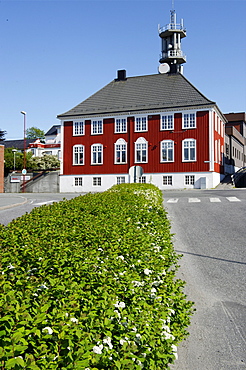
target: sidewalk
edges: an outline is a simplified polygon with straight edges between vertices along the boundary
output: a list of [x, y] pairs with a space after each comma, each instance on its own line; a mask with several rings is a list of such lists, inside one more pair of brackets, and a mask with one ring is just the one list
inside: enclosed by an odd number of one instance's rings
[[27, 198], [25, 196], [21, 195], [14, 194], [8, 193], [1, 193], [0, 196], [0, 210], [2, 210], [25, 204], [27, 202]]

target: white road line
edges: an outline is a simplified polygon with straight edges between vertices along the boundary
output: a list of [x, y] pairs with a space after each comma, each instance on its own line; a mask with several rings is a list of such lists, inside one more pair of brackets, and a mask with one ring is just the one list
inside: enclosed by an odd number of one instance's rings
[[242, 200], [240, 200], [236, 197], [226, 197], [227, 200], [231, 202], [239, 202]]
[[218, 202], [221, 202], [220, 198], [210, 198], [210, 202], [214, 203], [213, 202], [215, 203]]
[[171, 198], [167, 200], [167, 203], [177, 203], [179, 199], [177, 198]]
[[51, 203], [57, 202], [57, 200], [53, 200], [49, 201], [37, 203], [34, 203], [34, 205], [38, 205], [39, 206]]
[[198, 198], [189, 198], [188, 201], [190, 203], [195, 203], [200, 202], [202, 201]]

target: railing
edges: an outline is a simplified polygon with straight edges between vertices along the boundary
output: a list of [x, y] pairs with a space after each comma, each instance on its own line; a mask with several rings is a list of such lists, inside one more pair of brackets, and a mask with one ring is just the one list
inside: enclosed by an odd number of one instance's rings
[[162, 58], [178, 58], [182, 57], [182, 58], [186, 59], [186, 57], [182, 50], [170, 50], [166, 53], [163, 53], [159, 56]]
[[168, 30], [178, 30], [186, 32], [186, 30], [183, 25], [183, 24], [170, 23], [168, 24], [163, 27], [159, 27], [159, 34]]

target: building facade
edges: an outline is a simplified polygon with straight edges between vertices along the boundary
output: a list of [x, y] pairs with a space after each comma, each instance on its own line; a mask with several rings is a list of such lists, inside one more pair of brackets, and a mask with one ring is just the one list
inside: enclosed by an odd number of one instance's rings
[[223, 164], [224, 152], [224, 127], [226, 120], [214, 101], [208, 99], [185, 78], [182, 73], [182, 65], [187, 60], [181, 49], [181, 39], [187, 35], [182, 21], [176, 24], [176, 14], [172, 10], [170, 23], [164, 27], [159, 29], [159, 35], [162, 40], [162, 52], [158, 74], [133, 77], [127, 77], [125, 70], [118, 71], [117, 78], [90, 97], [72, 109], [58, 116], [61, 122], [61, 163], [60, 192], [78, 192], [103, 191], [115, 184], [134, 181], [152, 183], [162, 189], [201, 188], [213, 188], [219, 183], [224, 172]]

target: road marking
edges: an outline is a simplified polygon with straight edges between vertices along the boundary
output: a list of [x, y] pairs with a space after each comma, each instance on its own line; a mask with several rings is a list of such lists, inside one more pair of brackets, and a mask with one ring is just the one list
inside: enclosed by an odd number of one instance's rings
[[39, 205], [37, 206], [45, 205], [50, 203], [59, 202], [56, 200], [52, 200], [50, 201], [42, 202], [38, 203], [34, 203], [34, 205]]
[[226, 197], [227, 200], [231, 202], [239, 202], [242, 200], [240, 200], [236, 197]]
[[167, 200], [167, 203], [177, 203], [179, 199], [177, 198], [171, 198]]
[[188, 201], [190, 203], [195, 203], [200, 202], [202, 201], [198, 198], [189, 198]]
[[221, 202], [220, 198], [210, 198], [210, 202], [214, 203], [213, 202], [215, 203], [218, 202]]

